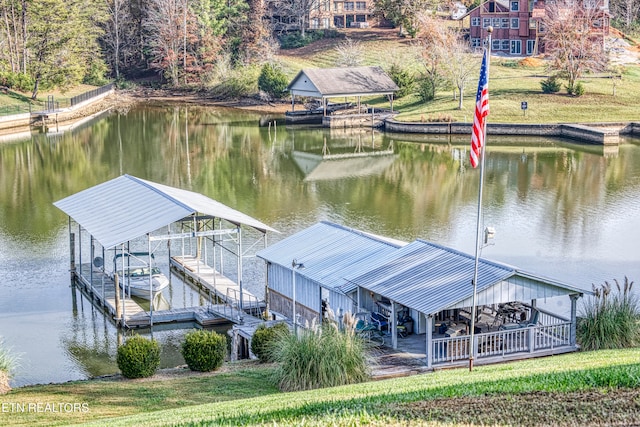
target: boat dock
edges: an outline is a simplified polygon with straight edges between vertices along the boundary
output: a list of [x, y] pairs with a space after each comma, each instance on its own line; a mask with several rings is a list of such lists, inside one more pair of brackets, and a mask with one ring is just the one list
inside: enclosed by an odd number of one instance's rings
[[242, 306], [244, 312], [259, 316], [265, 307], [265, 303], [261, 301], [252, 293], [245, 289], [241, 290], [239, 285], [210, 266], [193, 256], [172, 256], [170, 261], [172, 270], [179, 274], [187, 281], [208, 293], [215, 301], [221, 303], [211, 306], [221, 310], [217, 314], [232, 320], [229, 316], [233, 316], [237, 313], [232, 313], [228, 310]]
[[[207, 306], [200, 306], [174, 309], [149, 311], [144, 308], [135, 300], [128, 297], [116, 302], [115, 285], [113, 278], [101, 270], [93, 269], [90, 264], [83, 264], [80, 269], [75, 275], [75, 283], [80, 290], [96, 307], [100, 308], [119, 326], [129, 329], [149, 327], [153, 325], [184, 322], [195, 322], [202, 326], [233, 323], [255, 323], [261, 320], [227, 304], [211, 304]], [[119, 314], [118, 303], [121, 303], [121, 314]]]

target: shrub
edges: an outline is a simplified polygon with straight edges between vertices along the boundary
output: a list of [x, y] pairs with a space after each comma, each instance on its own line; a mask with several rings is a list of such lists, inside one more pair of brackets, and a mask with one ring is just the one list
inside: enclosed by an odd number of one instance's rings
[[607, 282], [598, 287], [593, 285], [594, 297], [584, 301], [583, 309], [577, 325], [577, 339], [583, 350], [590, 350], [628, 348], [640, 344], [640, 309], [637, 298], [631, 292], [633, 284], [626, 276], [622, 288], [618, 281], [614, 278], [615, 288], [612, 294], [612, 286]]
[[11, 372], [16, 366], [17, 358], [9, 352], [4, 345], [3, 341], [4, 340], [0, 339], [0, 395], [7, 393], [11, 390], [9, 383], [11, 376]]
[[423, 102], [431, 101], [435, 98], [436, 88], [433, 83], [430, 79], [422, 78], [417, 83], [417, 87], [418, 95]]
[[368, 362], [365, 354], [363, 341], [354, 333], [352, 328], [348, 328], [344, 331], [339, 331], [335, 323], [323, 323], [321, 327], [314, 327], [307, 329], [299, 328], [297, 334], [284, 334], [273, 347], [273, 359], [280, 364], [275, 372], [275, 377], [280, 389], [285, 391], [304, 390], [362, 382], [368, 379]]
[[216, 370], [223, 364], [227, 351], [227, 342], [226, 337], [213, 331], [201, 330], [193, 330], [186, 334], [184, 342], [182, 344], [181, 351], [187, 365], [193, 371], [206, 372]]
[[123, 376], [127, 378], [140, 378], [152, 376], [158, 368], [160, 363], [160, 347], [157, 341], [148, 339], [138, 335], [134, 335], [126, 340], [124, 344], [117, 349], [117, 364]]
[[268, 327], [264, 324], [259, 325], [254, 334], [251, 341], [251, 350], [254, 355], [258, 357], [261, 362], [273, 362], [273, 346], [282, 335], [289, 334], [289, 329], [286, 323], [281, 323], [276, 324], [271, 327]]
[[395, 98], [401, 98], [412, 93], [414, 89], [415, 85], [415, 79], [413, 75], [406, 69], [401, 68], [398, 64], [392, 64], [389, 70], [389, 75], [391, 79], [395, 82], [399, 89], [395, 94]]
[[568, 94], [574, 96], [582, 96], [585, 92], [584, 86], [581, 82], [577, 82], [574, 86], [571, 86], [567, 85], [566, 88]]
[[551, 76], [547, 79], [543, 80], [540, 82], [543, 93], [556, 93], [560, 91], [561, 87], [561, 83], [558, 79], [557, 76]]
[[28, 75], [23, 73], [5, 72], [0, 72], [0, 85], [17, 91], [26, 92], [30, 91], [33, 87], [34, 83], [32, 78]]
[[287, 77], [280, 67], [275, 64], [265, 63], [262, 68], [258, 80], [258, 86], [259, 90], [266, 92], [270, 97], [278, 99], [283, 97], [288, 84], [288, 80]]
[[238, 98], [250, 96], [256, 94], [258, 91], [257, 82], [259, 73], [255, 67], [242, 67], [242, 68], [235, 70], [223, 81], [211, 90], [215, 96], [219, 96], [223, 98]]

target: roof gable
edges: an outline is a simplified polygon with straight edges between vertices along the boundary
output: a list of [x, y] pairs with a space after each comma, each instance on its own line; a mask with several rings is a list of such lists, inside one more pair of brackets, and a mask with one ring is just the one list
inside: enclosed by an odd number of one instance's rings
[[328, 97], [374, 95], [392, 94], [399, 89], [390, 77], [379, 67], [352, 67], [346, 68], [302, 69], [286, 89], [295, 95], [317, 97]]

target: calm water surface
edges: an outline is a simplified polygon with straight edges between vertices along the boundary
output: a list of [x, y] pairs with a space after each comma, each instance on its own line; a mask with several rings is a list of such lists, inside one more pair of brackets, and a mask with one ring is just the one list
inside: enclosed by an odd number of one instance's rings
[[[68, 381], [116, 372], [115, 355], [118, 337], [116, 329], [79, 294], [73, 299], [68, 270], [68, 218], [51, 203], [125, 173], [164, 184], [200, 192], [277, 228], [282, 234], [268, 236], [271, 243], [323, 219], [402, 240], [423, 238], [473, 254], [479, 171], [468, 166], [468, 138], [443, 138], [385, 134], [363, 130], [288, 129], [284, 126], [258, 127], [260, 115], [213, 108], [147, 105], [122, 114], [110, 114], [72, 132], [54, 136], [35, 134], [28, 140], [0, 141], [0, 332], [6, 346], [21, 359], [12, 385]], [[483, 249], [483, 256], [587, 289], [606, 280], [640, 279], [640, 142], [630, 139], [614, 150], [542, 138], [489, 138], [484, 205], [484, 224], [496, 227], [494, 244]], [[154, 330], [152, 335], [163, 343], [163, 367], [183, 364], [178, 351], [184, 330]], [[177, 283], [164, 296], [175, 307], [201, 304], [199, 295]], [[392, 150], [394, 154], [320, 161], [320, 154], [343, 154]], [[264, 280], [257, 262], [246, 286], [261, 295]], [[562, 311], [566, 302], [547, 302]]]

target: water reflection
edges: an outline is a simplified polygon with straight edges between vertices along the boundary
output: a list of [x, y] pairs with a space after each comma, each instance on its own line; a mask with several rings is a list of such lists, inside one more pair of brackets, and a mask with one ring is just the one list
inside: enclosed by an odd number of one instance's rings
[[[113, 372], [117, 333], [114, 327], [80, 295], [74, 312], [69, 288], [67, 218], [52, 202], [125, 173], [164, 184], [199, 192], [265, 222], [282, 232], [268, 236], [271, 243], [325, 218], [354, 228], [409, 241], [419, 237], [473, 253], [478, 179], [478, 171], [468, 168], [468, 137], [385, 134], [369, 130], [333, 130], [293, 127], [260, 127], [258, 114], [212, 108], [151, 105], [130, 110], [127, 114], [111, 114], [72, 132], [50, 136], [35, 133], [30, 139], [5, 141], [0, 146], [0, 332], [15, 351], [23, 354], [22, 367], [13, 384], [60, 381]], [[632, 139], [613, 149], [544, 138], [491, 137], [488, 143], [484, 222], [497, 228], [495, 244], [484, 249], [485, 256], [588, 289], [593, 284], [627, 275], [632, 281], [640, 279], [640, 266], [636, 243], [640, 238], [640, 145]], [[173, 308], [207, 303], [202, 296], [181, 287], [174, 280], [163, 296]], [[262, 295], [265, 281], [261, 262], [246, 259], [245, 285], [256, 295]], [[178, 345], [182, 331], [153, 331], [169, 349], [167, 364], [178, 363]], [[388, 151], [394, 152], [380, 156], [348, 157], [337, 163], [325, 156]], [[160, 266], [168, 274], [168, 264]]]

